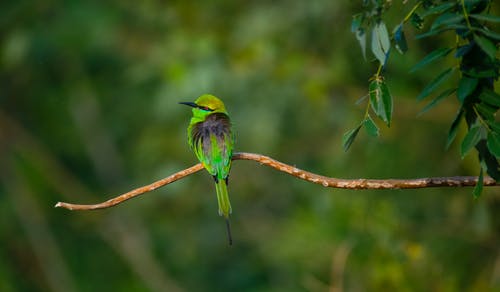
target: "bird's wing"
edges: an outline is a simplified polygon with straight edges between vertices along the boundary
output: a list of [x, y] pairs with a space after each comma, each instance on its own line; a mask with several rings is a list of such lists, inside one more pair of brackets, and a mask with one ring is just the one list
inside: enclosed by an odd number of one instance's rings
[[224, 179], [228, 176], [231, 164], [231, 159], [233, 151], [234, 139], [229, 118], [226, 114], [220, 113], [215, 113], [207, 117], [205, 121], [193, 125], [190, 132], [190, 144], [197, 157], [207, 170], [211, 174], [220, 179]]

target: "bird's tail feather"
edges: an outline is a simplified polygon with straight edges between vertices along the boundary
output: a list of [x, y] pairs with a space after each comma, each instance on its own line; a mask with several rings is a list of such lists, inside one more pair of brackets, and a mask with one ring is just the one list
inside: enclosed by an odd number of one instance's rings
[[232, 238], [231, 229], [230, 225], [229, 218], [225, 218], [226, 223], [226, 227], [228, 239], [229, 245], [232, 245], [232, 240], [233, 242]]
[[228, 195], [227, 186], [227, 182], [223, 179], [219, 179], [216, 183], [216, 191], [219, 209], [219, 215], [224, 217], [226, 221], [226, 226], [229, 243], [231, 245], [232, 245], [232, 241], [231, 230], [229, 220], [229, 216], [231, 212], [231, 207]]
[[231, 207], [228, 195], [226, 180], [222, 179], [219, 179], [216, 183], [216, 191], [218, 203], [219, 211], [219, 215], [228, 218], [230, 213], [231, 213]]

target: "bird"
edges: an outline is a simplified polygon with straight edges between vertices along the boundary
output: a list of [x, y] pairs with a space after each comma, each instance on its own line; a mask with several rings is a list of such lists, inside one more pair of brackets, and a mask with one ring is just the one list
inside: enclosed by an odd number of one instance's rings
[[232, 129], [230, 118], [223, 102], [218, 98], [210, 94], [203, 94], [197, 98], [194, 102], [180, 102], [180, 104], [186, 105], [192, 107], [192, 117], [187, 129], [188, 143], [190, 147], [204, 167], [213, 178], [215, 183], [219, 215], [224, 217], [226, 224], [226, 228], [229, 244], [232, 245], [232, 238], [229, 217], [232, 211], [227, 189], [235, 139]]

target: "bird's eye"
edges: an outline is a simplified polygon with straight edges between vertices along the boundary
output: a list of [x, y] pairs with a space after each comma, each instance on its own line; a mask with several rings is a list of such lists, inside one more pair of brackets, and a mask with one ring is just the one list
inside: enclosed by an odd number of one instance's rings
[[214, 111], [208, 107], [204, 106], [200, 106], [199, 108], [206, 111]]

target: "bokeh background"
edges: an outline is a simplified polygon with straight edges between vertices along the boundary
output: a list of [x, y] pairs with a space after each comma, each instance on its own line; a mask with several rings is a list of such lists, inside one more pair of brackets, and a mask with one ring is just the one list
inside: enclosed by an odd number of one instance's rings
[[[411, 37], [418, 32], [406, 28], [410, 50], [404, 57], [393, 51], [385, 76], [395, 100], [395, 113], [391, 129], [380, 123], [381, 138], [369, 137], [363, 130], [347, 154], [341, 149], [342, 134], [362, 120], [367, 101], [355, 104], [367, 91], [368, 78], [376, 71], [376, 63], [365, 61], [350, 28], [351, 16], [362, 9], [361, 1], [40, 1], [2, 1], [0, 8], [0, 291], [432, 291], [500, 291], [500, 189], [486, 188], [481, 198], [473, 201], [471, 188], [376, 191], [354, 191], [329, 189], [302, 181], [247, 160], [233, 163], [230, 188], [234, 245], [227, 245], [224, 222], [218, 215], [213, 179], [204, 171], [108, 210], [75, 212], [52, 208], [57, 201], [93, 204], [187, 168], [197, 162], [187, 144], [186, 131], [191, 111], [177, 102], [190, 101], [207, 92], [223, 98], [232, 118], [237, 137], [236, 150], [265, 154], [309, 171], [340, 178], [405, 178], [478, 174], [479, 167], [474, 153], [461, 160], [456, 143], [447, 152], [444, 148], [447, 131], [457, 109], [455, 98], [450, 98], [425, 115], [416, 115], [425, 106], [414, 98], [443, 64], [433, 64], [424, 71], [409, 75], [409, 68], [432, 49], [453, 39], [453, 35], [417, 42]], [[385, 22], [395, 27], [411, 7], [395, 0]], [[443, 63], [457, 62], [450, 56]]]

